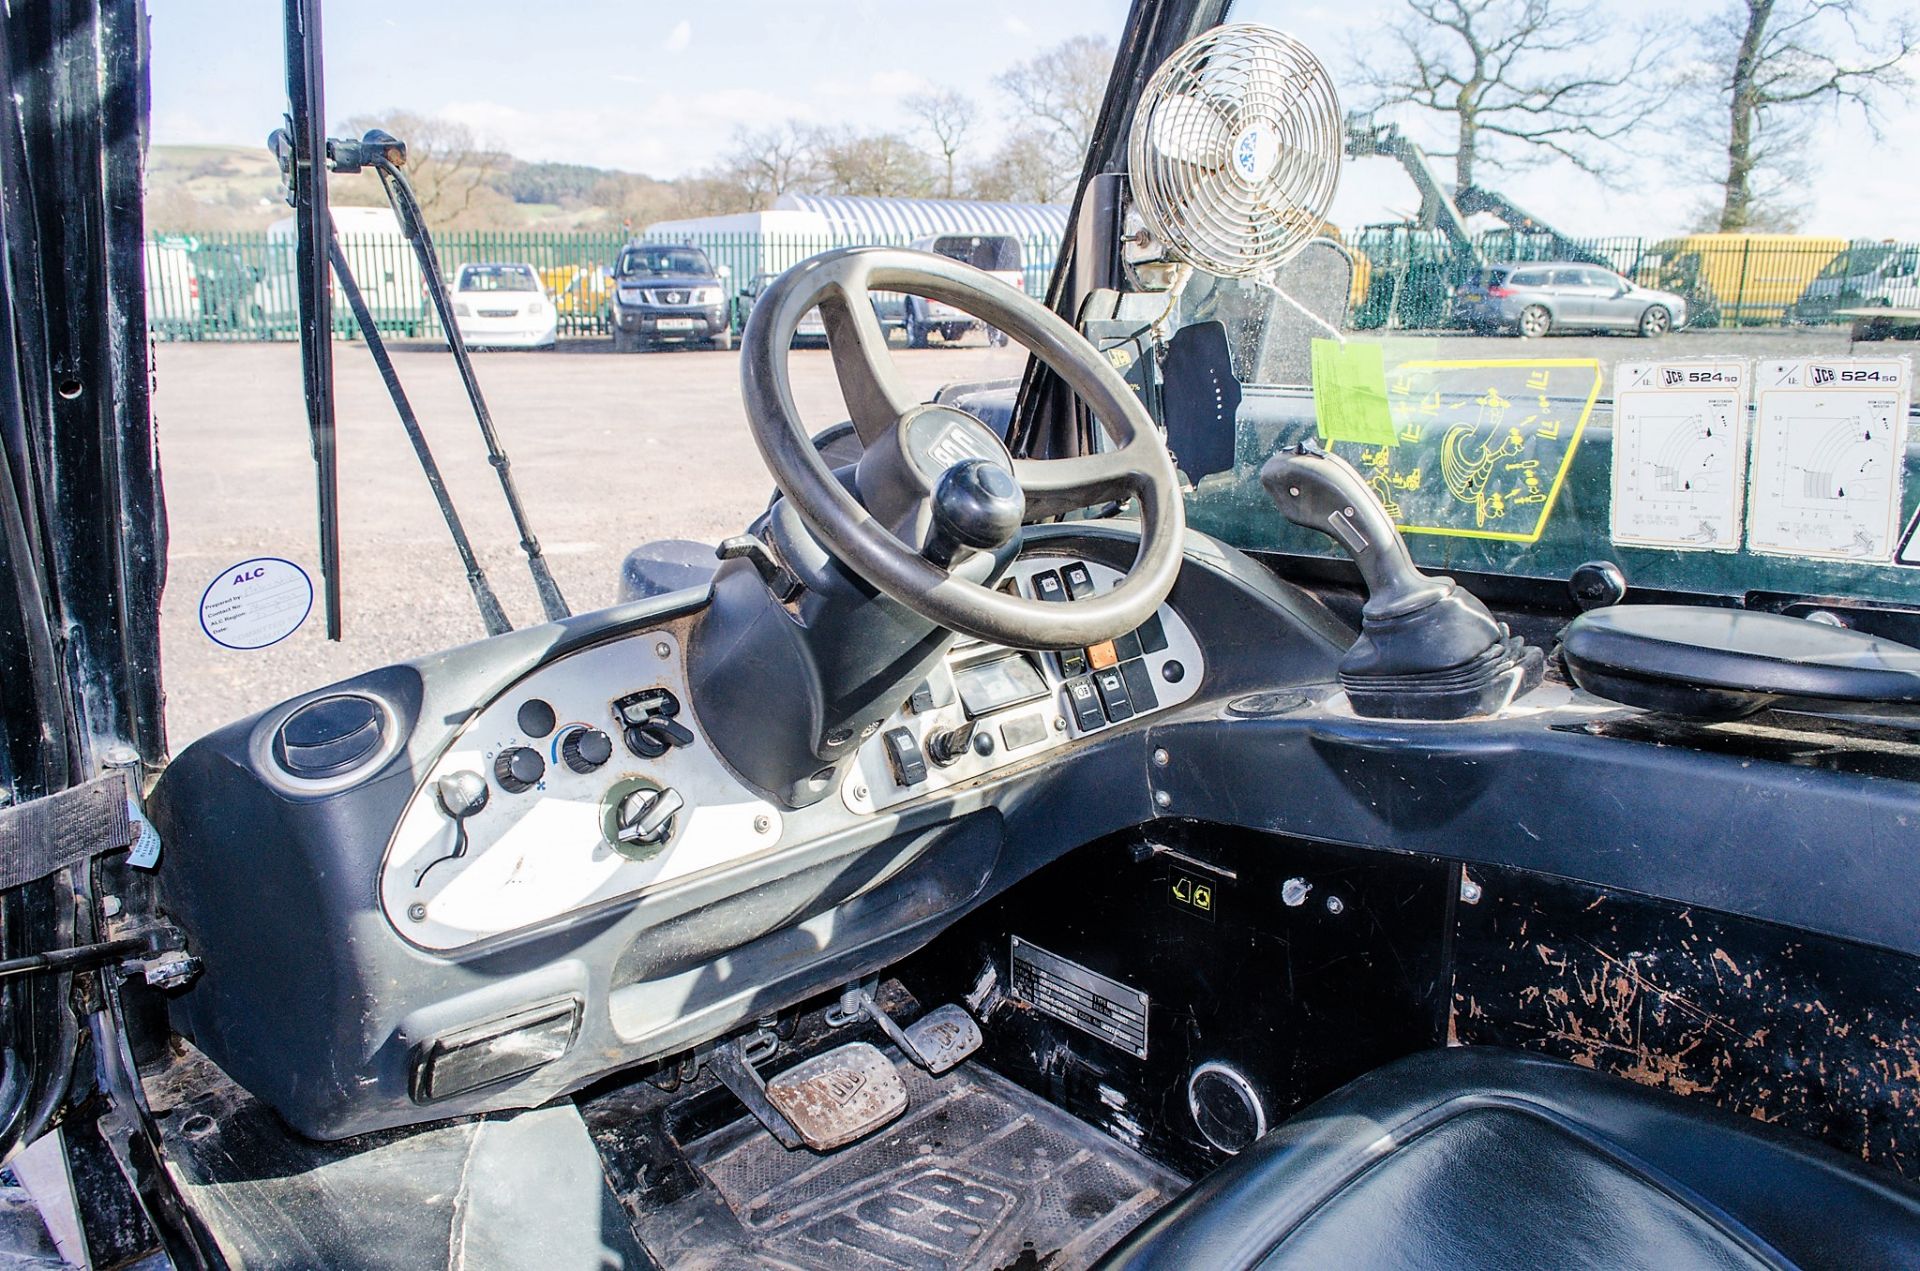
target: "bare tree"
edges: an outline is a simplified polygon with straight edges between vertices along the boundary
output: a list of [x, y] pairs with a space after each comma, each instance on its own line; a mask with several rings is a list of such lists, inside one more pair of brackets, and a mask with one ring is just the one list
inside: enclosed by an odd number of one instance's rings
[[902, 135], [884, 132], [864, 133], [847, 129], [817, 134], [818, 177], [814, 185], [820, 193], [890, 197], [921, 197], [930, 192], [934, 181], [925, 155]]
[[780, 195], [809, 188], [814, 181], [818, 166], [819, 139], [813, 131], [791, 122], [784, 127], [755, 130], [737, 129], [733, 135], [731, 148], [723, 161], [718, 175], [738, 187], [749, 201], [759, 205], [769, 205]]
[[1374, 43], [1354, 49], [1355, 77], [1373, 93], [1373, 109], [1406, 104], [1448, 119], [1456, 138], [1455, 148], [1435, 155], [1454, 159], [1457, 187], [1473, 187], [1482, 167], [1512, 166], [1556, 155], [1589, 172], [1605, 169], [1604, 149], [1656, 113], [1660, 96], [1653, 81], [1653, 40], [1640, 36], [1626, 60], [1599, 54], [1616, 22], [1596, 7], [1553, 0], [1405, 0], [1412, 20], [1387, 24], [1389, 52], [1383, 57]]
[[[345, 134], [357, 136], [375, 127], [384, 129], [407, 144], [407, 170], [429, 225], [459, 226], [492, 219], [506, 199], [493, 185], [511, 163], [507, 155], [482, 145], [469, 127], [457, 121], [396, 109], [375, 115], [355, 116], [340, 125]], [[370, 201], [383, 201], [370, 181], [359, 193], [366, 193]]]
[[1812, 137], [1813, 107], [1825, 104], [1856, 106], [1877, 137], [1880, 103], [1886, 94], [1911, 88], [1912, 80], [1901, 64], [1917, 47], [1911, 18], [1873, 24], [1861, 0], [1726, 0], [1719, 11], [1696, 24], [1701, 69], [1691, 81], [1714, 92], [1693, 121], [1695, 131], [1713, 142], [1726, 161], [1713, 174], [1721, 193], [1714, 227], [1723, 232], [1792, 226], [1798, 202], [1791, 191], [1803, 184]]
[[1069, 191], [1079, 169], [1063, 172], [1057, 161], [1055, 145], [1046, 136], [1026, 129], [1009, 136], [985, 162], [975, 166], [968, 174], [967, 187], [971, 197], [987, 200], [1021, 202], [1053, 202]]
[[956, 196], [956, 169], [957, 157], [972, 133], [978, 117], [977, 105], [969, 96], [956, 90], [948, 89], [909, 97], [904, 102], [905, 109], [919, 121], [923, 131], [932, 142], [943, 169], [942, 196], [950, 199]]
[[1050, 200], [1070, 190], [1080, 172], [1101, 107], [1114, 57], [1113, 43], [1103, 37], [1084, 35], [1070, 38], [997, 76], [995, 83], [1015, 100], [1023, 126], [1014, 133], [1024, 152], [1030, 152], [1035, 139], [1045, 143], [1056, 178], [1048, 184]]

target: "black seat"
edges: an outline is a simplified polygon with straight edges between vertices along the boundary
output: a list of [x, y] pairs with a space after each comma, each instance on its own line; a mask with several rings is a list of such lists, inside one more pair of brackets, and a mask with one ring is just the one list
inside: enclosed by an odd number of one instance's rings
[[1101, 1262], [1104, 1269], [1295, 1267], [1434, 1269], [1606, 1267], [1907, 1267], [1920, 1265], [1920, 1191], [1800, 1135], [1559, 1061], [1490, 1047], [1424, 1052], [1377, 1070], [1300, 1112], [1151, 1219]]

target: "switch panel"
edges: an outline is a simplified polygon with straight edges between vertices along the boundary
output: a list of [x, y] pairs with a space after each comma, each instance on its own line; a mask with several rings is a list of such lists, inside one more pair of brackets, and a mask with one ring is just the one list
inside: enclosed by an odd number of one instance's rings
[[[438, 759], [400, 819], [382, 866], [380, 900], [387, 919], [402, 936], [425, 949], [452, 950], [563, 918], [568, 914], [777, 848], [783, 829], [782, 812], [733, 778], [707, 744], [687, 703], [682, 651], [675, 631], [650, 631], [574, 653], [538, 668], [477, 713]], [[644, 852], [618, 842], [618, 806], [627, 792], [670, 792], [679, 803]], [[491, 799], [474, 794], [458, 828], [439, 795], [443, 777], [492, 790]], [[459, 830], [466, 834], [464, 853], [451, 857]], [[547, 710], [524, 709], [534, 699]]]
[[[1202, 685], [1204, 661], [1194, 635], [1177, 613], [1165, 605], [1137, 630], [1089, 648], [1021, 656], [974, 642], [963, 643], [930, 675], [928, 688], [913, 693], [861, 747], [842, 788], [842, 802], [855, 813], [876, 811], [1008, 768], [1193, 697]], [[1112, 589], [1121, 572], [1097, 563], [1049, 555], [1015, 561], [1001, 587], [1011, 593], [1063, 603]]]

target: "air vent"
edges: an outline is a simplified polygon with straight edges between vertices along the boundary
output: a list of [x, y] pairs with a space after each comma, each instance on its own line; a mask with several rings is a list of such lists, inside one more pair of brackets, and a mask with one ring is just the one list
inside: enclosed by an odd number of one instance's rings
[[350, 772], [378, 753], [386, 733], [387, 714], [376, 700], [359, 694], [340, 694], [311, 701], [292, 712], [275, 733], [272, 748], [274, 760], [288, 775], [305, 780], [327, 780]]

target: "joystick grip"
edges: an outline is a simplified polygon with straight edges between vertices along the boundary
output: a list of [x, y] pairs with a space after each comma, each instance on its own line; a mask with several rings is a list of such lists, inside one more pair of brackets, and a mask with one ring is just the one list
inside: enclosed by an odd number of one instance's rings
[[1370, 620], [1389, 619], [1426, 607], [1448, 593], [1448, 585], [1422, 575], [1416, 568], [1396, 527], [1359, 472], [1341, 457], [1300, 444], [1279, 450], [1262, 468], [1259, 480], [1284, 517], [1298, 525], [1330, 536], [1355, 560], [1369, 594], [1363, 615]]

